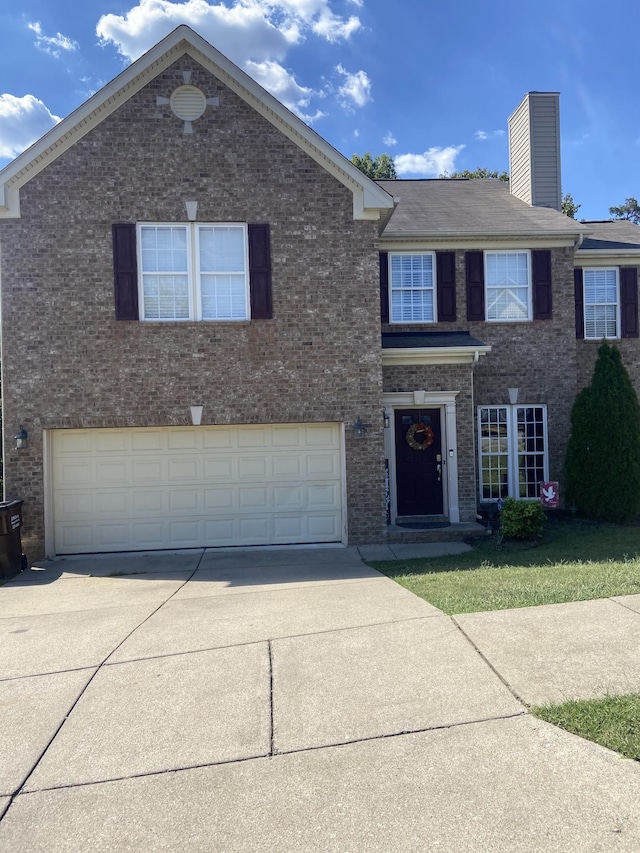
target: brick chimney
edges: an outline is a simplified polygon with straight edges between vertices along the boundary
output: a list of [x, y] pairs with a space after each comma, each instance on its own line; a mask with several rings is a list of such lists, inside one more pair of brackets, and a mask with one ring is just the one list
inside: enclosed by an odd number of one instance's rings
[[528, 92], [508, 120], [509, 134], [509, 168], [511, 193], [531, 206], [547, 207], [561, 211], [561, 182], [559, 104], [559, 92]]

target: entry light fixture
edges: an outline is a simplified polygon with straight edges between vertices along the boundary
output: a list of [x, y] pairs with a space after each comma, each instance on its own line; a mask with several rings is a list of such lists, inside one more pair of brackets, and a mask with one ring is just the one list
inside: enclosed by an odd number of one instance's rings
[[354, 439], [363, 439], [366, 434], [366, 428], [362, 422], [359, 416], [353, 425], [353, 433]]
[[14, 447], [18, 450], [26, 449], [28, 444], [28, 434], [23, 425], [21, 425], [19, 431], [14, 437], [16, 443]]
[[383, 419], [384, 427], [385, 429], [389, 428], [390, 424], [390, 420], [389, 415], [386, 409], [383, 408]]

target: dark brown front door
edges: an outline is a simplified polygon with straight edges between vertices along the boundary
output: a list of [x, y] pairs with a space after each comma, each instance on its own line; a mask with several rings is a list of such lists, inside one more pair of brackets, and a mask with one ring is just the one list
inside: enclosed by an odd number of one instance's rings
[[395, 411], [396, 474], [397, 490], [397, 512], [399, 516], [441, 515], [443, 512], [442, 467], [440, 409], [409, 409]]

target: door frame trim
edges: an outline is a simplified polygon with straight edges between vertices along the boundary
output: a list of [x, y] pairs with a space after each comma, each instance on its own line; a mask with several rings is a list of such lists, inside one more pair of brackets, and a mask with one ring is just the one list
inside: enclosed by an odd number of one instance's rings
[[460, 391], [431, 391], [417, 390], [409, 392], [383, 394], [383, 406], [389, 417], [389, 426], [384, 429], [385, 456], [389, 467], [389, 482], [391, 523], [394, 524], [397, 518], [397, 487], [395, 449], [396, 445], [395, 424], [395, 409], [432, 408], [441, 410], [442, 449], [443, 464], [446, 475], [443, 479], [443, 513], [450, 523], [460, 523], [458, 479], [456, 411], [455, 399]]

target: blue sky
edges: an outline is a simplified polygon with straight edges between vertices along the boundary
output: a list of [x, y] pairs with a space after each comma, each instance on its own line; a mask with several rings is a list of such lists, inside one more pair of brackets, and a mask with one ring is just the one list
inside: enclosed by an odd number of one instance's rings
[[176, 26], [186, 22], [259, 81], [346, 156], [367, 151], [392, 154], [402, 177], [436, 177], [443, 172], [483, 166], [500, 170], [508, 168], [506, 120], [528, 90], [560, 91], [563, 192], [570, 192], [580, 205], [578, 218], [607, 219], [609, 206], [621, 204], [627, 196], [640, 197], [640, 86], [636, 80], [640, 5], [626, 0], [611, 0], [605, 5], [594, 0], [493, 0], [485, 4], [463, 0], [438, 3], [427, 0], [134, 0], [23, 0], [19, 6], [5, 2], [0, 8], [3, 48], [0, 54], [0, 168]]

